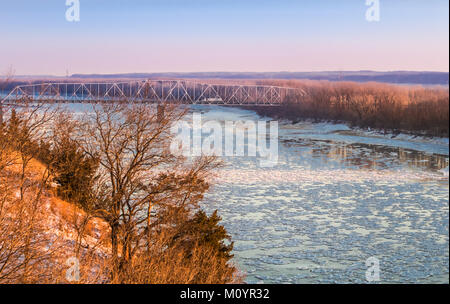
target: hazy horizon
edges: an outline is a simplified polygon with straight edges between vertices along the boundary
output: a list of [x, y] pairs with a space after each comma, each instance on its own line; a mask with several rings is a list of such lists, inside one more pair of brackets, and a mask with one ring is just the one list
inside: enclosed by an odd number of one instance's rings
[[[14, 74], [14, 77], [59, 77], [57, 78], [73, 77], [77, 75], [94, 75], [98, 76], [123, 75], [148, 74], [207, 74], [211, 73], [244, 74], [266, 74], [289, 73], [356, 73], [361, 72], [390, 73], [449, 73], [449, 71], [415, 70], [392, 70], [388, 71], [384, 70], [350, 70], [308, 71], [259, 71], [261, 72], [253, 71], [217, 71], [214, 70], [210, 71], [188, 71], [184, 72], [176, 71], [160, 72], [162, 71], [148, 72], [134, 72], [100, 73], [75, 73], [68, 75], [46, 74]], [[5, 77], [5, 75], [0, 75], [0, 78]]]

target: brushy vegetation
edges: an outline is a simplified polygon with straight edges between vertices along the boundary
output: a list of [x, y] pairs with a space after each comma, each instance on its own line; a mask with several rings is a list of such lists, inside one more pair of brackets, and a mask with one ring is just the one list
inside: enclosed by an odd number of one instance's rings
[[280, 107], [255, 107], [254, 110], [261, 114], [283, 119], [288, 119], [295, 122], [305, 119], [348, 122], [353, 126], [364, 128], [370, 128], [397, 133], [402, 132], [418, 135], [449, 137], [449, 90], [442, 88], [405, 87], [376, 83], [328, 82], [324, 81], [294, 81], [272, 80], [259, 83], [301, 88], [306, 92], [306, 96], [297, 96], [288, 100], [286, 104]]
[[[233, 245], [216, 212], [209, 216], [200, 209], [199, 204], [209, 187], [208, 177], [220, 164], [216, 158], [202, 157], [190, 162], [168, 153], [169, 129], [173, 122], [185, 115], [175, 107], [166, 108], [164, 118], [159, 117], [152, 107], [141, 105], [95, 105], [95, 113], [80, 122], [52, 106], [32, 104], [21, 107], [16, 110], [4, 108], [3, 122], [0, 126], [0, 283], [52, 283], [67, 282], [68, 258], [76, 258], [80, 263], [78, 283], [227, 283], [240, 282], [241, 278], [231, 259]], [[52, 205], [54, 193], [71, 204]], [[50, 211], [59, 208], [58, 213], [57, 225]]]

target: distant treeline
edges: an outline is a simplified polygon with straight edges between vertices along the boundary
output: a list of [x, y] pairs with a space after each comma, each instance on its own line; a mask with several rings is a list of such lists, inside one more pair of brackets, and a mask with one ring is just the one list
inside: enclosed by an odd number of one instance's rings
[[395, 132], [404, 132], [413, 134], [445, 137], [449, 137], [449, 90], [442, 88], [429, 88], [406, 86], [396, 86], [377, 83], [371, 83], [361, 84], [348, 82], [298, 81], [271, 80], [260, 83], [302, 88], [306, 92], [306, 96], [299, 96], [290, 99], [281, 107], [257, 107], [253, 109], [260, 114], [278, 118], [288, 119], [295, 122], [306, 119], [349, 122], [353, 126], [365, 128], [375, 128], [381, 130]]
[[367, 71], [325, 71], [323, 72], [206, 72], [184, 73], [139, 73], [117, 74], [75, 74], [70, 77], [77, 78], [101, 78], [105, 79], [128, 78], [165, 78], [202, 79], [281, 79], [289, 80], [300, 79], [318, 80], [368, 82], [372, 81], [388, 83], [417, 84], [434, 85], [432, 84], [449, 85], [449, 72], [424, 72], [402, 71], [383, 72]]

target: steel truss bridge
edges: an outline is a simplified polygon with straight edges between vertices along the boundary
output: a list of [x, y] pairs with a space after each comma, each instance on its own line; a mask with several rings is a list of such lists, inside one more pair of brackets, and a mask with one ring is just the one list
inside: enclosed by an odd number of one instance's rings
[[0, 104], [7, 105], [19, 104], [24, 102], [69, 103], [124, 102], [148, 103], [161, 104], [170, 103], [212, 105], [237, 105], [270, 106], [280, 105], [290, 99], [297, 100], [306, 94], [303, 90], [276, 86], [254, 85], [244, 85], [226, 84], [222, 85], [183, 80], [147, 80], [143, 81], [105, 83], [47, 83], [16, 86], [5, 98], [0, 97]]

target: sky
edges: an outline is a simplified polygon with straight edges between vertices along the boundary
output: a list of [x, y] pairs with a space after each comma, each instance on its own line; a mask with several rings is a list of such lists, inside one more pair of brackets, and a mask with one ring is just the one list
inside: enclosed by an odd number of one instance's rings
[[5, 73], [11, 66], [16, 75], [63, 75], [78, 73], [110, 74], [114, 73], [195, 72], [227, 71], [242, 72], [375, 70], [380, 71], [406, 70], [413, 71], [449, 71], [449, 0], [379, 0], [379, 21], [366, 21], [366, 12], [371, 6], [366, 6], [366, 0], [145, 0], [80, 0], [80, 20], [75, 22], [66, 21], [66, 11], [74, 5], [66, 6], [66, 0], [0, 0], [0, 74]]

